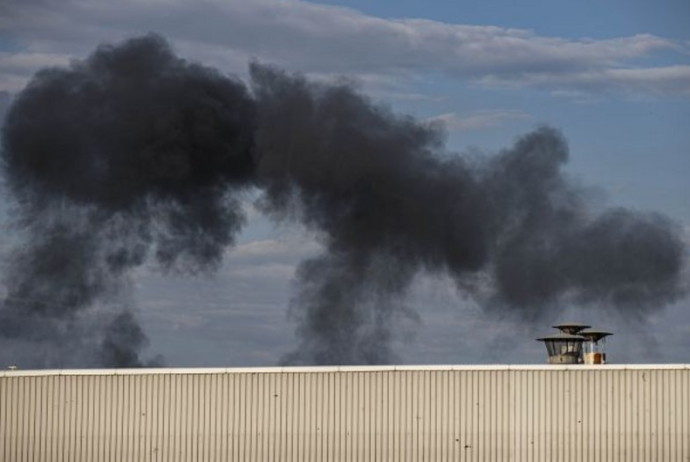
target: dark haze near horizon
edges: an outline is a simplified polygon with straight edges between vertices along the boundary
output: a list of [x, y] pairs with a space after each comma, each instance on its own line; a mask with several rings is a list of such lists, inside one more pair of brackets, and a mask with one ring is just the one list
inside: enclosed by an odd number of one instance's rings
[[12, 217], [20, 241], [10, 254], [3, 277], [7, 295], [0, 305], [0, 345], [14, 345], [13, 352], [34, 351], [24, 367], [133, 367], [161, 364], [141, 357], [147, 340], [126, 297], [131, 271], [150, 261], [166, 273], [199, 274], [216, 270], [246, 221], [241, 203], [259, 189], [258, 207], [272, 219], [302, 223], [318, 234], [325, 247], [323, 254], [300, 263], [289, 314], [298, 322], [299, 346], [283, 358], [285, 364], [380, 364], [393, 360], [392, 344], [398, 324], [418, 315], [405, 301], [410, 284], [420, 272], [450, 274], [460, 290], [491, 312], [513, 312], [530, 322], [569, 302], [645, 316], [683, 296], [684, 246], [679, 228], [665, 216], [617, 208], [596, 212], [588, 205], [585, 192], [561, 171], [568, 159], [568, 145], [558, 131], [545, 126], [523, 136], [510, 148], [488, 157], [447, 154], [440, 127], [382, 108], [348, 84], [320, 84], [269, 66], [253, 63], [249, 85], [215, 70], [177, 58], [163, 38], [151, 34], [113, 46], [101, 46], [85, 61], [39, 72], [16, 98], [7, 115], [2, 134], [2, 166], [7, 189], [16, 202]]

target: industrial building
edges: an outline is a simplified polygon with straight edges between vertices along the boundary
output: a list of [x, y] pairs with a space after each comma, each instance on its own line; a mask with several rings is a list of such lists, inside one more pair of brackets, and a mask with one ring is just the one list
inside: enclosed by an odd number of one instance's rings
[[690, 365], [557, 365], [535, 366], [417, 366], [197, 369], [0, 371], [0, 461], [9, 462], [284, 461], [551, 461], [690, 461]]

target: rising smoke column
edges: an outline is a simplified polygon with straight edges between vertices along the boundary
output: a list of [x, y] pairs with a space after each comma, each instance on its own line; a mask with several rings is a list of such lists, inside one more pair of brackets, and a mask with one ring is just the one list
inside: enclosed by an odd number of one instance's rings
[[[8, 188], [17, 203], [16, 232], [23, 241], [12, 254], [5, 276], [7, 295], [0, 309], [0, 336], [7, 339], [33, 342], [32, 348], [62, 349], [64, 358], [73, 357], [77, 363], [116, 366], [141, 366], [137, 350], [145, 345], [146, 339], [132, 314], [115, 303], [130, 271], [152, 258], [166, 271], [196, 273], [214, 269], [244, 222], [239, 194], [252, 184], [253, 162], [251, 156], [254, 117], [253, 104], [244, 85], [211, 69], [186, 62], [174, 56], [166, 42], [158, 36], [149, 36], [128, 41], [119, 46], [102, 46], [83, 62], [39, 72], [14, 102], [3, 128], [3, 170]], [[111, 304], [111, 308], [95, 322], [86, 315]], [[74, 349], [87, 353], [72, 357]]]
[[407, 116], [400, 116], [375, 105], [348, 86], [318, 85], [269, 67], [252, 66], [252, 79], [258, 104], [259, 121], [256, 139], [259, 181], [265, 192], [262, 206], [271, 215], [283, 219], [287, 216], [322, 233], [326, 250], [325, 254], [303, 263], [297, 271], [297, 294], [291, 306], [303, 344], [285, 360], [291, 363], [348, 364], [390, 362], [389, 339], [398, 321], [413, 314], [404, 302], [406, 291], [419, 269], [434, 271], [451, 270], [458, 274], [479, 270], [487, 260], [482, 202], [471, 168], [460, 158], [441, 162], [442, 133]]
[[260, 208], [271, 218], [302, 223], [317, 234], [324, 244], [324, 253], [299, 265], [290, 313], [297, 322], [300, 345], [283, 359], [290, 364], [373, 364], [389, 362], [393, 357], [390, 344], [398, 324], [417, 315], [405, 302], [409, 285], [420, 272], [451, 275], [460, 290], [490, 310], [510, 310], [532, 320], [565, 303], [573, 302], [644, 314], [682, 296], [683, 243], [676, 225], [660, 215], [613, 209], [598, 214], [589, 208], [582, 191], [561, 172], [568, 159], [568, 146], [558, 131], [545, 127], [521, 137], [514, 146], [486, 159], [445, 153], [443, 133], [436, 127], [378, 106], [349, 85], [316, 83], [268, 66], [251, 64], [251, 94], [241, 82], [175, 57], [161, 37], [147, 36], [99, 49], [84, 62], [39, 73], [13, 105], [3, 130], [3, 166], [7, 184], [18, 205], [18, 229], [24, 239], [4, 280], [9, 293], [0, 310], [0, 338], [59, 346], [63, 351], [88, 350], [92, 364], [141, 366], [138, 350], [146, 340], [130, 311], [109, 310], [101, 321], [100, 309], [123, 293], [131, 270], [152, 259], [168, 272], [195, 273], [215, 269], [243, 224], [242, 193], [249, 188], [260, 188]]

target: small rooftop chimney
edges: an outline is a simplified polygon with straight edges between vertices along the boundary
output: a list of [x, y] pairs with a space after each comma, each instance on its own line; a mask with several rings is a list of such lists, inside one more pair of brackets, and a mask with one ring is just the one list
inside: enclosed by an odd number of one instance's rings
[[612, 333], [594, 329], [590, 329], [591, 326], [578, 323], [564, 323], [553, 327], [559, 329], [559, 333], [536, 339], [544, 342], [547, 349], [550, 364], [606, 364], [606, 356], [604, 351], [605, 341], [605, 337], [612, 335]]

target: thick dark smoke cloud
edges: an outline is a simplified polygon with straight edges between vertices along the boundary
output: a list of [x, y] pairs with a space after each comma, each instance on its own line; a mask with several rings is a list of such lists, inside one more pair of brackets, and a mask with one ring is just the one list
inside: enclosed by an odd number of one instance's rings
[[297, 322], [301, 345], [283, 359], [288, 364], [372, 364], [392, 361], [391, 342], [398, 324], [417, 315], [406, 303], [407, 288], [420, 272], [450, 274], [460, 290], [491, 311], [509, 310], [531, 321], [569, 302], [644, 315], [681, 297], [684, 247], [679, 229], [666, 217], [621, 209], [593, 212], [579, 186], [569, 181], [562, 170], [568, 159], [567, 143], [556, 129], [540, 128], [493, 157], [451, 155], [444, 151], [444, 134], [436, 127], [378, 106], [350, 86], [315, 83], [268, 66], [252, 64], [250, 90], [240, 81], [175, 57], [163, 38], [150, 36], [99, 49], [86, 60], [67, 68], [41, 71], [13, 103], [3, 130], [3, 167], [8, 188], [17, 202], [17, 228], [25, 242], [14, 251], [5, 279], [8, 294], [0, 311], [0, 337], [18, 342], [58, 345], [65, 351], [88, 350], [88, 365], [145, 366], [139, 352], [147, 342], [131, 311], [118, 302], [131, 270], [153, 259], [165, 271], [196, 273], [216, 269], [244, 223], [241, 203], [245, 190], [261, 190], [260, 207], [272, 219], [297, 221], [316, 231], [324, 242], [324, 253], [299, 265], [290, 313]]
[[[0, 331], [5, 338], [28, 338], [41, 343], [68, 345], [91, 337], [93, 344], [81, 349], [90, 352], [77, 359], [84, 364], [140, 365], [137, 350], [146, 343], [131, 313], [114, 314], [112, 326], [97, 326], [79, 319], [97, 305], [108, 305], [125, 284], [130, 270], [153, 258], [166, 270], [192, 274], [217, 268], [226, 247], [231, 246], [244, 221], [239, 194], [252, 184], [254, 167], [251, 155], [255, 106], [243, 84], [204, 67], [188, 63], [174, 56], [163, 38], [150, 36], [129, 41], [117, 47], [102, 46], [89, 59], [66, 68], [41, 70], [17, 98], [8, 115], [3, 130], [3, 168], [8, 187], [18, 204], [17, 228], [24, 242], [13, 252], [5, 283], [8, 295], [0, 312]], [[68, 321], [75, 326], [66, 335], [61, 335], [57, 325]]]
[[302, 363], [375, 363], [390, 360], [389, 342], [393, 318], [411, 313], [404, 303], [405, 293], [415, 275], [421, 271], [449, 273], [464, 292], [472, 295], [490, 310], [514, 310], [530, 321], [569, 301], [640, 313], [666, 305], [680, 296], [684, 248], [679, 229], [662, 216], [615, 209], [594, 216], [580, 187], [567, 179], [561, 170], [568, 159], [568, 145], [558, 131], [544, 127], [519, 139], [514, 147], [487, 159], [473, 159], [443, 154], [441, 133], [434, 128], [375, 105], [349, 87], [320, 85], [265, 67], [252, 68], [253, 87], [259, 106], [257, 140], [258, 178], [265, 192], [264, 209], [278, 218], [290, 217], [325, 233], [327, 254], [303, 263], [297, 273], [298, 293], [292, 307], [303, 343], [286, 361]]

